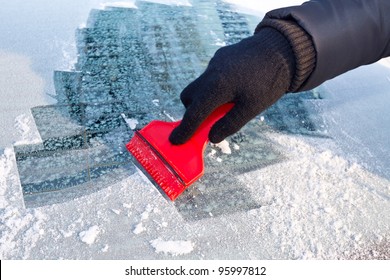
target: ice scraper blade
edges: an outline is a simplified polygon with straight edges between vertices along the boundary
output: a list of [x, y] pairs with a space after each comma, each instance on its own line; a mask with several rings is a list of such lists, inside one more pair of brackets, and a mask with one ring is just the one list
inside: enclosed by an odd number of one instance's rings
[[169, 136], [173, 130], [179, 125], [181, 121], [169, 122], [154, 120], [140, 130], [135, 132], [134, 136], [126, 145], [128, 151], [132, 154], [139, 164], [144, 170], [172, 201], [173, 201], [187, 188], [204, 175], [204, 161], [203, 157], [204, 151], [209, 140], [208, 134], [213, 124], [225, 115], [233, 107], [233, 103], [227, 103], [217, 108], [199, 127], [190, 140], [181, 145], [174, 145], [170, 143]]

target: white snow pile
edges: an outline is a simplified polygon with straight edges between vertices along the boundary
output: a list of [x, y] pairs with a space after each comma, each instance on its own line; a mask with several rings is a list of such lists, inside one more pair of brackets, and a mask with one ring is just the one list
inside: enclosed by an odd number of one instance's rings
[[153, 240], [149, 243], [155, 248], [156, 253], [160, 253], [169, 254], [173, 256], [188, 254], [193, 251], [194, 247], [194, 244], [190, 241], [181, 241], [183, 240], [175, 241], [165, 241], [159, 238]]
[[45, 229], [44, 225], [46, 218], [41, 211], [33, 209], [29, 210], [24, 209], [21, 197], [20, 188], [9, 188], [9, 186], [18, 186], [19, 182], [17, 174], [15, 172], [14, 155], [12, 149], [7, 148], [0, 157], [0, 245], [0, 259], [16, 258], [23, 259], [29, 258], [31, 249], [35, 247], [37, 242], [45, 233]]
[[89, 245], [93, 244], [97, 238], [100, 231], [99, 227], [97, 225], [93, 225], [95, 226], [92, 226], [88, 229], [79, 233], [80, 240], [85, 243]]

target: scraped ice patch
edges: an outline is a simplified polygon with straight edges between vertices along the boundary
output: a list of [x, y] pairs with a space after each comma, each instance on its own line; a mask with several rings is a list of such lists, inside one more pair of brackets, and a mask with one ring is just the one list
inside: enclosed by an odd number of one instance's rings
[[98, 235], [100, 232], [100, 231], [99, 227], [95, 225], [95, 226], [90, 227], [88, 230], [80, 232], [79, 235], [81, 241], [89, 245], [93, 244], [98, 236]]
[[121, 115], [122, 117], [130, 128], [130, 129], [134, 130], [138, 124], [139, 123], [137, 119], [131, 118], [127, 118], [125, 114], [122, 113]]
[[135, 1], [131, 1], [131, 0], [129, 1], [124, 1], [108, 2], [100, 4], [100, 8], [103, 9], [105, 9], [109, 7], [129, 8], [137, 8], [135, 4]]
[[183, 255], [188, 254], [194, 250], [194, 244], [190, 241], [181, 241], [183, 240], [175, 241], [165, 241], [160, 238], [158, 238], [151, 241], [150, 242], [151, 246], [154, 247], [156, 253], [160, 253], [169, 254], [173, 256]]

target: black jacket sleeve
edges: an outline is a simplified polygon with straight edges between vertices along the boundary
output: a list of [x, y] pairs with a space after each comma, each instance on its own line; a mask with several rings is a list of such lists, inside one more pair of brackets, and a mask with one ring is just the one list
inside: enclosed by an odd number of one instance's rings
[[297, 91], [312, 89], [325, 81], [357, 67], [375, 62], [384, 57], [390, 56], [390, 0], [312, 0], [299, 6], [295, 6], [278, 9], [268, 12], [263, 20], [280, 20], [293, 21], [308, 33], [312, 40], [316, 53], [316, 61], [314, 69], [306, 80]]

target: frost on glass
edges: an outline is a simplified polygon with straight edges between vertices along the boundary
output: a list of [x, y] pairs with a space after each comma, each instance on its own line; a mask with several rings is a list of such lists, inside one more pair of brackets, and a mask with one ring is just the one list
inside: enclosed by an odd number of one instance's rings
[[[86, 27], [76, 30], [78, 58], [73, 71], [54, 71], [54, 81], [57, 101], [56, 105], [33, 107], [31, 111], [42, 139], [41, 144], [15, 146], [17, 164], [26, 205], [30, 207], [59, 202], [92, 192], [128, 177], [137, 170], [124, 145], [132, 138], [134, 129], [141, 128], [153, 119], [170, 120], [179, 120], [184, 112], [179, 96], [183, 88], [201, 74], [215, 51], [223, 45], [232, 44], [252, 34], [245, 16], [232, 11], [229, 5], [221, 1], [200, 1], [192, 1], [193, 6], [173, 6], [139, 1], [136, 8], [109, 8], [91, 11]], [[236, 175], [273, 164], [285, 159], [274, 143], [265, 137], [263, 132], [271, 128], [291, 133], [316, 134], [317, 130], [305, 108], [306, 101], [314, 99], [310, 92], [303, 96], [293, 95], [287, 96], [264, 113], [265, 121], [253, 120], [241, 131], [228, 139], [231, 151], [229, 155], [209, 146], [205, 152], [206, 175], [187, 190], [174, 204], [185, 219], [194, 220], [232, 212], [261, 207], [260, 203], [254, 200], [244, 184], [236, 180]]]

